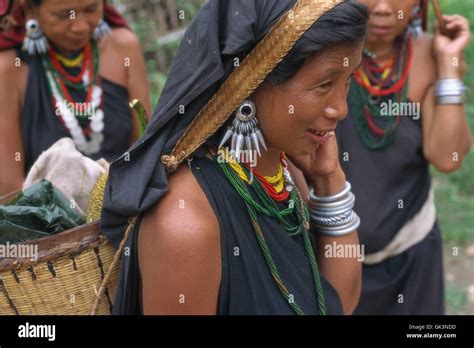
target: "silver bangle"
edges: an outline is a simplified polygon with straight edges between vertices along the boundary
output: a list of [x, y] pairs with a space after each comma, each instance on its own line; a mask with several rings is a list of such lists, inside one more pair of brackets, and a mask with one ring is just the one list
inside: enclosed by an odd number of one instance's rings
[[313, 230], [321, 234], [329, 236], [340, 236], [351, 233], [360, 226], [360, 219], [353, 209], [355, 202], [355, 196], [351, 191], [351, 187], [350, 183], [346, 181], [343, 190], [335, 195], [322, 197], [314, 195], [314, 190], [310, 190], [309, 199], [309, 212], [313, 226]]
[[328, 212], [314, 211], [310, 210], [310, 217], [314, 220], [318, 219], [320, 217], [324, 218], [328, 218], [336, 216], [345, 214], [352, 210], [352, 207], [344, 209], [336, 210]]
[[443, 79], [437, 81], [435, 88], [436, 103], [440, 105], [453, 104], [464, 104], [466, 100], [466, 86], [461, 80], [457, 79]]
[[323, 211], [321, 212], [339, 210], [343, 209], [348, 206], [353, 207], [355, 201], [355, 197], [350, 191], [344, 198], [338, 201], [334, 201], [329, 203], [322, 204], [324, 203], [315, 203], [310, 200], [309, 203], [310, 209], [314, 211]]
[[354, 212], [354, 218], [351, 223], [345, 226], [339, 227], [327, 227], [315, 226], [315, 230], [320, 234], [327, 236], [336, 237], [338, 237], [349, 234], [356, 230], [360, 225], [360, 219], [358, 215]]
[[319, 210], [310, 209], [309, 211], [311, 216], [314, 217], [314, 216], [329, 217], [338, 215], [343, 214], [347, 212], [352, 210], [354, 206], [354, 204], [350, 204], [352, 205], [347, 205], [338, 209], [329, 210], [325, 211]]
[[336, 201], [342, 197], [344, 197], [351, 189], [351, 184], [345, 180], [345, 184], [344, 189], [340, 192], [334, 195], [330, 196], [319, 196], [315, 195], [314, 190], [310, 190], [309, 199], [310, 202], [315, 203], [329, 203], [335, 201]]
[[465, 94], [466, 90], [466, 87], [462, 81], [458, 79], [441, 79], [443, 80], [439, 80], [436, 82], [435, 91], [435, 96], [457, 95], [461, 95]]
[[465, 104], [466, 100], [466, 99], [464, 95], [461, 95], [457, 96], [440, 96], [436, 97], [436, 104], [439, 105], [461, 105]]
[[350, 210], [346, 212], [345, 213], [330, 217], [314, 216], [312, 216], [312, 217], [317, 225], [318, 226], [336, 227], [341, 226], [348, 224], [353, 220], [353, 216], [354, 212]]

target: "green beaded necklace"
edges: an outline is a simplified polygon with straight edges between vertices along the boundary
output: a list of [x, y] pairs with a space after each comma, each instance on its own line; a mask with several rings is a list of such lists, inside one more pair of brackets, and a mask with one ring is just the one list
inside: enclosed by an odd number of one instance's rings
[[[364, 145], [371, 150], [382, 150], [387, 148], [395, 142], [396, 130], [400, 121], [400, 116], [394, 117], [381, 116], [381, 102], [371, 102], [371, 96], [364, 88], [355, 82], [352, 82], [349, 97], [349, 101], [352, 108], [354, 108], [355, 119], [358, 133]], [[364, 108], [367, 108], [375, 122], [379, 125], [383, 125], [385, 133], [384, 137], [378, 137], [373, 134], [364, 115]], [[408, 87], [408, 83], [403, 88], [401, 96], [395, 93], [382, 101], [388, 104], [390, 99], [394, 103], [406, 102], [408, 99], [407, 95]]]
[[[307, 208], [303, 201], [299, 192], [295, 185], [292, 189], [288, 207], [280, 211], [274, 200], [270, 198], [258, 180], [253, 180], [252, 184], [247, 185], [227, 163], [223, 163], [215, 156], [217, 163], [233, 187], [244, 201], [261, 250], [271, 274], [283, 297], [297, 315], [304, 315], [303, 311], [300, 307], [294, 300], [286, 286], [284, 285], [265, 239], [264, 234], [258, 222], [258, 213], [277, 219], [284, 229], [292, 236], [302, 234], [306, 251], [308, 256], [315, 286], [319, 315], [326, 315], [326, 310], [324, 296], [322, 289], [319, 271], [308, 231], [309, 227], [309, 216]], [[292, 225], [285, 220], [285, 217], [295, 213], [298, 221], [297, 225]], [[254, 199], [249, 190], [248, 185], [257, 195], [259, 202]], [[245, 166], [241, 166], [246, 174], [250, 174]]]
[[410, 36], [406, 36], [403, 41], [396, 42], [399, 47], [396, 59], [391, 68], [380, 68], [375, 60], [376, 56], [368, 50], [364, 50], [364, 55], [361, 66], [356, 72], [349, 93], [349, 100], [357, 126], [357, 130], [365, 147], [371, 150], [382, 150], [387, 148], [394, 143], [397, 128], [401, 120], [400, 115], [382, 115], [382, 109], [388, 105], [408, 102], [408, 73], [411, 67], [412, 55], [412, 45]]

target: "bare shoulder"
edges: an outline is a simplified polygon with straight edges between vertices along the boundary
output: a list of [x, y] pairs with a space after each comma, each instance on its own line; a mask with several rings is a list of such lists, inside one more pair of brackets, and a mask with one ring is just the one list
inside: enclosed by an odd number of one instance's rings
[[20, 63], [14, 50], [0, 51], [0, 160], [1, 164], [0, 177], [0, 194], [5, 193], [21, 188], [24, 179], [23, 154], [18, 161], [14, 160], [14, 153], [24, 154], [21, 136], [21, 106], [23, 103], [27, 80], [27, 65]]
[[[140, 43], [136, 35], [129, 28], [112, 28], [110, 35], [108, 35], [101, 39], [99, 46], [100, 50], [100, 74], [104, 77], [120, 85], [128, 87], [128, 75], [130, 70], [130, 66], [134, 67], [137, 60], [143, 59]], [[135, 62], [132, 64], [129, 61]]]
[[15, 59], [17, 58], [16, 51], [13, 49], [9, 49], [5, 50], [0, 50], [0, 69], [2, 69], [2, 73], [4, 71], [9, 71], [6, 69], [9, 69], [13, 71], [16, 67], [15, 66]]
[[20, 61], [20, 59], [14, 49], [0, 51], [0, 100], [8, 101], [8, 104], [1, 104], [7, 107], [14, 105], [17, 107], [22, 104], [23, 95], [26, 88], [28, 70], [27, 65]]
[[6, 50], [0, 50], [0, 71], [2, 78], [0, 81], [4, 81], [6, 83], [17, 80], [22, 73], [24, 69], [23, 68], [24, 64], [21, 62], [14, 49], [10, 49]]
[[[220, 249], [220, 231], [217, 219], [204, 193], [200, 187], [190, 169], [186, 165], [182, 165], [170, 176], [168, 193], [146, 213], [140, 226], [138, 247], [139, 253], [140, 272], [142, 277], [143, 291], [143, 308], [145, 313], [192, 314], [211, 314], [215, 313], [221, 274]], [[177, 300], [180, 294], [185, 294], [187, 299], [183, 304]]]
[[218, 229], [218, 224], [217, 219], [203, 191], [189, 168], [185, 165], [181, 165], [169, 178], [169, 190], [165, 196], [146, 213], [142, 221], [143, 230], [158, 230], [158, 226], [162, 227], [159, 231], [170, 231], [172, 230], [184, 232], [182, 237], [180, 233], [173, 233], [173, 236], [188, 239], [206, 237], [213, 234], [213, 230]]
[[129, 49], [135, 50], [140, 48], [140, 43], [138, 38], [134, 32], [127, 28], [123, 27], [116, 27], [111, 30], [110, 34], [104, 40], [119, 48], [126, 50], [131, 50]]

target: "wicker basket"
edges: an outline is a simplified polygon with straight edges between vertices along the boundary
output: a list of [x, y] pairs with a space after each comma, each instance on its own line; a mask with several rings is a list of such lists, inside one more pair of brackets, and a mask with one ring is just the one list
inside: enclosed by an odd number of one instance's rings
[[[38, 245], [38, 256], [36, 260], [16, 258], [0, 259], [0, 315], [56, 315], [90, 315], [102, 283], [108, 272], [116, 251], [100, 232], [99, 227], [99, 222], [95, 221], [55, 235], [28, 241], [22, 244]], [[111, 270], [110, 276], [101, 297], [95, 314], [110, 314], [114, 300], [119, 267], [117, 263]], [[4, 204], [16, 196], [16, 192], [0, 198], [0, 204]]]

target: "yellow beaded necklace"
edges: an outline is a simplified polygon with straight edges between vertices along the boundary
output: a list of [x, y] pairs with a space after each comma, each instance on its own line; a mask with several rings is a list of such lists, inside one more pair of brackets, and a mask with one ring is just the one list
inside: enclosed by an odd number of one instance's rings
[[[218, 152], [222, 157], [231, 167], [239, 176], [242, 180], [248, 184], [250, 184], [250, 179], [249, 179], [239, 163], [234, 159], [227, 148], [221, 147]], [[264, 176], [265, 180], [269, 183], [273, 185], [277, 193], [281, 193], [283, 191], [285, 182], [284, 177], [283, 170], [283, 166], [280, 162], [277, 172], [274, 176]]]
[[77, 57], [71, 59], [59, 54], [56, 54], [56, 58], [66, 67], [71, 68], [77, 67], [81, 65], [84, 57], [84, 55], [82, 51]]

